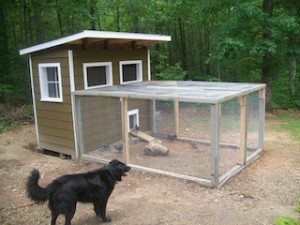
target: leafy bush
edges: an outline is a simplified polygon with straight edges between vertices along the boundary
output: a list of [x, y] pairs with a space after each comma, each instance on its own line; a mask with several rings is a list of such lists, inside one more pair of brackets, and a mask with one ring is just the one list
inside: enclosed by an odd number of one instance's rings
[[186, 76], [187, 72], [183, 70], [179, 64], [180, 63], [177, 63], [173, 66], [169, 66], [167, 67], [157, 75], [160, 79], [165, 80], [184, 80], [185, 76]]
[[0, 103], [0, 133], [17, 126], [22, 123], [32, 123], [34, 120], [34, 113], [33, 106], [31, 105], [25, 105], [18, 107], [12, 107], [8, 105], [3, 104], [1, 105]]

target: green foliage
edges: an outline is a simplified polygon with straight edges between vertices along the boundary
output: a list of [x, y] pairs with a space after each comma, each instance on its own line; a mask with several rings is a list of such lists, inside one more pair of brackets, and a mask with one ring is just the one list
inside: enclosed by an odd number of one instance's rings
[[[300, 107], [300, 82], [298, 81], [295, 86], [296, 86], [296, 93], [297, 93], [294, 97], [294, 94], [293, 96], [290, 90], [289, 83], [288, 71], [283, 71], [280, 76], [276, 77], [278, 78], [272, 82], [272, 91], [273, 89], [272, 96], [272, 100], [273, 108], [276, 109], [286, 109], [284, 110], [291, 109], [299, 109]], [[298, 74], [298, 80], [300, 80], [300, 74]]]
[[[273, 12], [270, 16], [262, 11], [262, 0], [226, 0], [222, 1], [214, 0], [175, 0], [171, 1], [159, 0], [96, 0], [92, 1], [50, 0], [41, 1], [33, 0], [24, 1], [0, 1], [0, 14], [4, 16], [0, 18], [0, 103], [5, 103], [21, 105], [30, 103], [30, 88], [27, 73], [26, 57], [17, 56], [19, 49], [51, 40], [91, 28], [91, 21], [95, 21], [96, 30], [150, 33], [166, 34], [172, 36], [172, 42], [165, 44], [154, 45], [151, 49], [152, 70], [154, 78], [163, 79], [210, 81], [247, 82], [262, 82], [262, 70], [265, 66], [263, 62], [266, 56], [270, 55], [270, 65], [271, 71], [267, 74], [272, 92], [272, 101], [274, 108], [300, 108], [300, 73], [293, 81], [289, 80], [291, 67], [288, 59], [291, 54], [295, 55], [298, 67], [300, 60], [300, 1], [295, 0], [285, 1], [279, 1], [273, 5]], [[295, 95], [290, 93], [291, 86], [290, 81], [294, 83], [296, 90]], [[270, 38], [266, 38], [266, 31], [270, 32]]]
[[179, 63], [174, 63], [176, 64], [172, 66], [168, 64], [166, 55], [158, 54], [156, 55], [154, 55], [156, 63], [154, 66], [154, 71], [153, 71], [155, 74], [154, 78], [156, 79], [165, 80], [184, 80], [186, 76], [187, 72], [183, 70]]
[[[300, 225], [300, 217], [297, 218], [299, 219], [294, 219], [293, 217], [289, 216], [282, 216], [278, 218], [276, 222], [276, 225]], [[298, 198], [297, 202], [297, 206], [295, 207], [295, 211], [299, 213], [300, 213], [300, 198]]]
[[157, 75], [159, 79], [166, 80], [184, 80], [184, 79], [186, 75], [186, 71], [183, 70], [179, 64], [180, 63], [177, 63], [173, 66], [168, 66]]
[[[285, 122], [282, 126], [281, 124], [281, 129], [288, 130], [291, 134], [292, 137], [296, 140], [300, 140], [300, 116], [295, 112], [291, 113], [282, 113], [278, 114], [278, 116], [281, 120]], [[300, 206], [300, 201], [299, 203], [299, 208]]]
[[295, 220], [295, 219], [288, 216], [284, 216], [286, 217], [281, 217], [276, 221], [276, 225], [299, 225], [300, 223]]

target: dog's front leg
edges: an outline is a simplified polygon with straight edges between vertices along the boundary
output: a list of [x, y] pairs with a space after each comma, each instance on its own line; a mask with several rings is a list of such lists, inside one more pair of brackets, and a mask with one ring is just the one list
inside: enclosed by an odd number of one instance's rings
[[94, 210], [97, 216], [100, 217], [101, 217], [102, 221], [106, 223], [107, 222], [111, 222], [111, 219], [107, 217], [106, 216], [106, 206], [107, 200], [105, 203], [101, 202], [103, 203], [99, 202], [94, 202]]

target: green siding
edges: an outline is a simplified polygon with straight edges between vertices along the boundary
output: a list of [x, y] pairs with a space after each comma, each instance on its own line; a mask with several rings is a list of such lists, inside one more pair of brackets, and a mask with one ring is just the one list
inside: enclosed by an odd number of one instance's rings
[[[35, 95], [37, 118], [37, 122], [39, 134], [40, 148], [75, 156], [75, 147], [72, 116], [71, 95], [70, 86], [68, 53], [67, 49], [54, 48], [54, 49], [38, 52], [31, 55], [32, 63], [33, 82]], [[114, 142], [122, 139], [122, 133], [121, 108], [119, 98], [103, 98], [99, 101], [93, 102], [89, 106], [83, 104], [81, 110], [89, 110], [88, 118], [83, 118], [89, 121], [94, 121], [87, 124], [82, 132], [85, 133], [85, 143], [88, 147], [87, 150], [101, 147], [102, 144], [109, 142]], [[119, 65], [119, 61], [134, 60], [142, 60], [143, 72], [143, 81], [148, 80], [148, 72], [147, 49], [110, 49], [106, 50], [96, 49], [74, 49], [73, 54], [75, 90], [80, 90], [84, 88], [83, 77], [83, 63], [98, 62], [112, 62], [113, 68], [113, 84], [116, 85], [120, 84]], [[60, 63], [61, 69], [63, 92], [63, 103], [47, 102], [40, 102], [40, 91], [38, 71], [38, 63]], [[141, 109], [147, 108], [147, 104], [141, 103], [134, 103], [132, 107], [137, 107], [140, 109], [140, 122], [141, 120], [141, 115], [144, 115], [144, 110]], [[149, 126], [143, 122], [143, 127]]]
[[112, 62], [113, 81], [113, 85], [120, 85], [120, 79], [119, 62], [129, 60], [142, 60], [143, 74], [143, 79], [144, 81], [148, 80], [148, 72], [147, 53], [147, 49], [125, 50], [119, 50], [113, 49], [115, 50], [74, 50], [73, 54], [74, 58], [74, 72], [75, 76], [76, 90], [84, 89], [83, 72], [83, 63], [100, 62]]
[[[75, 148], [71, 105], [70, 84], [69, 75], [68, 52], [67, 50], [59, 50], [50, 50], [32, 54], [31, 58], [32, 60], [32, 66], [33, 80], [35, 95], [37, 118], [38, 132], [40, 148], [62, 153], [71, 155], [75, 155]], [[61, 69], [63, 92], [63, 103], [58, 103], [52, 102], [40, 101], [40, 87], [38, 71], [38, 63], [60, 63]]]

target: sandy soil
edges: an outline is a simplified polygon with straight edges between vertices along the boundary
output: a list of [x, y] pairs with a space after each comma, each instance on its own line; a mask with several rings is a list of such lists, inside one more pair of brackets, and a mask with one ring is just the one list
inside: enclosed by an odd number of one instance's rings
[[[265, 149], [259, 159], [219, 189], [210, 189], [202, 187], [195, 183], [153, 174], [131, 171], [127, 177], [116, 186], [108, 204], [108, 216], [112, 218], [111, 225], [157, 225], [161, 224], [178, 225], [215, 225], [219, 224], [240, 225], [269, 225], [274, 224], [277, 216], [288, 215], [296, 216], [293, 210], [296, 203], [296, 199], [300, 194], [300, 143], [293, 140], [288, 132], [279, 131], [276, 127], [282, 122], [275, 119], [272, 115], [268, 115], [267, 120], [265, 144]], [[34, 125], [24, 125], [14, 131], [0, 134], [0, 224], [7, 225], [21, 224], [28, 225], [36, 224], [43, 225], [49, 224], [50, 214], [46, 204], [38, 205], [34, 204], [27, 199], [24, 187], [27, 176], [32, 168], [38, 168], [43, 175], [40, 184], [45, 185], [58, 176], [68, 173], [74, 173], [87, 171], [103, 165], [84, 161], [66, 160], [38, 153], [34, 149], [36, 143]], [[96, 217], [90, 204], [79, 204], [72, 225], [94, 225], [103, 223]], [[63, 218], [60, 218], [58, 224], [63, 224]]]

